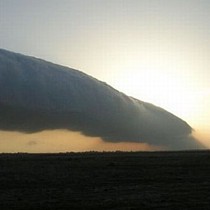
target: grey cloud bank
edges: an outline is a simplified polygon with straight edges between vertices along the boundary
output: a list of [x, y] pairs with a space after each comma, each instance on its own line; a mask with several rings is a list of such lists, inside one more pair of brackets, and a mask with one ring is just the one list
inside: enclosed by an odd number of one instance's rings
[[101, 137], [104, 141], [115, 142], [136, 142], [147, 143], [153, 145], [162, 146], [168, 149], [196, 149], [204, 147], [191, 136], [192, 128], [184, 121], [163, 109], [150, 104], [125, 95], [105, 83], [74, 69], [61, 66], [39, 59], [11, 52], [4, 50], [0, 50], [0, 130], [18, 131], [30, 133], [50, 129], [67, 129], [75, 131], [81, 131], [84, 135]]

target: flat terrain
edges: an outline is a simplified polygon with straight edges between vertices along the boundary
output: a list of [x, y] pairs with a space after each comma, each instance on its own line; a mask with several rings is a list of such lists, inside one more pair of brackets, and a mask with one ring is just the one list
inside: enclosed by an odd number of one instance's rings
[[19, 209], [23, 210], [36, 209], [52, 210], [73, 209], [99, 209], [169, 209], [210, 209], [210, 151], [192, 151], [190, 152], [137, 152], [95, 153], [97, 152], [83, 153], [51, 154], [0, 154], [0, 209]]

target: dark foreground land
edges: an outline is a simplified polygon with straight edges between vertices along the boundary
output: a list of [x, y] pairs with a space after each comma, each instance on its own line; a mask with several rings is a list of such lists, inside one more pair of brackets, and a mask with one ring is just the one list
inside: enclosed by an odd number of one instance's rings
[[113, 153], [78, 153], [56, 154], [0, 154], [0, 209], [22, 209], [42, 209], [46, 210], [79, 209], [138, 209], [210, 209], [210, 151], [198, 151], [196, 152], [159, 152], [143, 153], [139, 152], [123, 153], [119, 152]]

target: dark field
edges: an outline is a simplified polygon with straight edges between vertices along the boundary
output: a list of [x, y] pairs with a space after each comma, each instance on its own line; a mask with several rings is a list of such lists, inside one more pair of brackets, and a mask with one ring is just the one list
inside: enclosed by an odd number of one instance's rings
[[210, 151], [196, 152], [159, 152], [143, 153], [139, 152], [123, 153], [119, 152], [113, 153], [79, 153], [57, 154], [0, 154], [0, 210], [9, 209], [35, 209], [53, 210], [70, 209], [165, 209], [210, 209]]

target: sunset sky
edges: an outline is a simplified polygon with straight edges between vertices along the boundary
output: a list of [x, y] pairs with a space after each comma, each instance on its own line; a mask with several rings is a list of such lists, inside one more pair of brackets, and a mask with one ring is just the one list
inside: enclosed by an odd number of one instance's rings
[[[62, 65], [81, 70], [85, 73], [105, 82], [128, 95], [164, 108], [186, 121], [195, 129], [195, 136], [202, 142], [210, 147], [210, 41], [210, 0], [204, 0], [70, 0], [0, 0], [0, 48], [44, 59]], [[135, 144], [121, 143], [115, 144], [102, 142], [99, 138], [82, 137], [79, 133], [60, 131], [45, 131], [33, 134], [25, 134], [14, 132], [0, 131], [0, 152], [15, 152], [19, 151], [42, 152], [76, 151], [95, 150], [139, 150], [156, 149], [143, 144]]]

